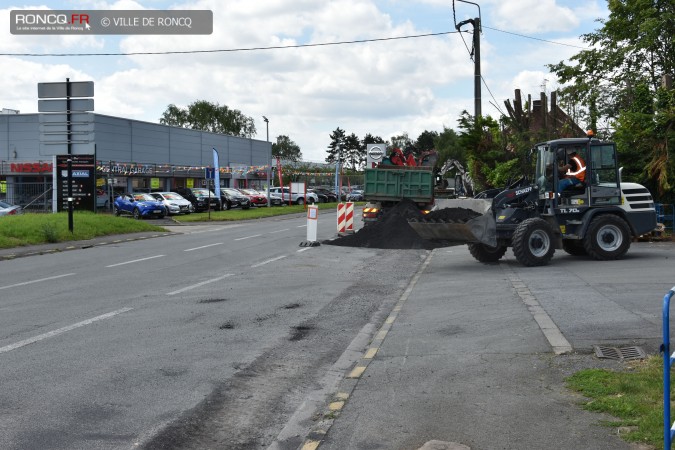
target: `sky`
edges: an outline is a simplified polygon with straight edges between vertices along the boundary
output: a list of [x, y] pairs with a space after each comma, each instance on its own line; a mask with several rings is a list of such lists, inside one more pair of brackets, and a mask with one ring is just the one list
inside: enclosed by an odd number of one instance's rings
[[[66, 81], [94, 81], [96, 113], [157, 123], [170, 103], [182, 108], [199, 99], [233, 108], [254, 119], [257, 132], [254, 139], [267, 140], [266, 116], [271, 141], [284, 134], [299, 145], [305, 161], [324, 162], [331, 133], [338, 127], [363, 139], [367, 133], [387, 139], [405, 133], [414, 140], [424, 130], [442, 132], [444, 128], [457, 129], [457, 121], [463, 110], [474, 113], [474, 64], [469, 54], [473, 29], [470, 24], [462, 27], [463, 33], [454, 33], [456, 22], [480, 16], [483, 27], [480, 40], [482, 87], [482, 114], [498, 118], [504, 110], [504, 100], [513, 99], [515, 89], [538, 98], [541, 91], [549, 93], [560, 85], [545, 65], [568, 59], [586, 46], [579, 36], [597, 30], [608, 13], [605, 0], [478, 0], [471, 4], [458, 0], [450, 0], [305, 0], [87, 1], [47, 1], [1, 0], [0, 5], [0, 108], [37, 113], [37, 83]], [[90, 10], [212, 10], [214, 32], [210, 35], [132, 35], [46, 36], [10, 34], [10, 11], [19, 9]], [[188, 52], [179, 54], [132, 55], [128, 53], [159, 53], [172, 51]], [[371, 41], [333, 45], [313, 45], [355, 41]], [[388, 39], [429, 34], [434, 36]], [[55, 54], [74, 54], [78, 56], [49, 56]]]

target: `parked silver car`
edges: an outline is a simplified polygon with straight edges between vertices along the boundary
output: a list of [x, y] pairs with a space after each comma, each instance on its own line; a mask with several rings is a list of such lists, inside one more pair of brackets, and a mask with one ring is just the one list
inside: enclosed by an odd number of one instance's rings
[[183, 197], [179, 194], [174, 192], [154, 192], [149, 194], [159, 201], [163, 203], [166, 208], [169, 215], [182, 214], [189, 214], [195, 210], [191, 202]]
[[[284, 202], [288, 202], [290, 197], [292, 203], [296, 204], [301, 205], [305, 203], [305, 193], [291, 193], [288, 187], [280, 188], [282, 187], [270, 187], [270, 193], [277, 196], [281, 196]], [[307, 192], [306, 195], [306, 202], [309, 204], [313, 204], [318, 203], [318, 197], [315, 193]]]
[[3, 201], [0, 201], [0, 216], [16, 215], [21, 214], [23, 213], [22, 209], [20, 206], [16, 205], [12, 205]]

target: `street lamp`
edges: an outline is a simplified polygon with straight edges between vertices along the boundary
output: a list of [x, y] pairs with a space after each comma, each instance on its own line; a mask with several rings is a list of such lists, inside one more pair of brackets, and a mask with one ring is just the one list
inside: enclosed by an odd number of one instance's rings
[[[271, 207], [270, 189], [271, 167], [272, 161], [271, 144], [270, 149], [267, 173], [266, 174], [267, 178], [266, 183], [267, 181], [267, 207]], [[266, 116], [262, 116], [266, 124], [266, 139], [269, 144], [269, 121]]]

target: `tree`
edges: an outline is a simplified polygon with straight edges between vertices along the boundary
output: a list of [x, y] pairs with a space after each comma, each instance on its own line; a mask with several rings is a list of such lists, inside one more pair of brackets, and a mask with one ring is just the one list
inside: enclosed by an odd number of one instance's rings
[[396, 136], [392, 136], [391, 141], [391, 147], [396, 148], [404, 149], [409, 146], [413, 145], [413, 141], [409, 137], [407, 132], [404, 132], [400, 135]]
[[368, 133], [364, 136], [364, 137], [361, 142], [363, 147], [367, 149], [367, 145], [370, 144], [380, 144], [384, 143], [386, 145], [387, 144], [384, 139], [383, 139], [379, 136], [373, 136], [372, 134]]
[[434, 147], [438, 153], [438, 161], [441, 166], [446, 160], [453, 159], [459, 161], [463, 164], [466, 164], [466, 149], [460, 145], [457, 133], [452, 129], [444, 127], [443, 131], [434, 139]]
[[328, 155], [326, 157], [325, 161], [328, 163], [335, 163], [339, 160], [340, 162], [344, 161], [344, 156], [342, 153], [342, 148], [344, 144], [345, 138], [345, 131], [339, 128], [332, 132], [329, 136], [331, 140], [327, 150]]
[[[672, 0], [608, 0], [609, 18], [603, 21], [600, 29], [581, 37], [591, 48], [578, 53], [571, 58], [571, 64], [564, 61], [548, 66], [566, 86], [561, 92], [565, 103], [579, 105], [588, 125], [606, 124], [605, 135], [616, 140], [618, 149], [629, 161], [621, 160], [625, 168], [622, 178], [635, 180], [665, 194], [673, 184], [674, 158], [668, 158], [667, 149], [674, 144], [672, 95], [661, 86], [663, 76], [675, 73], [675, 5]], [[646, 135], [643, 130], [650, 130], [650, 134]]]
[[362, 168], [366, 160], [366, 148], [362, 146], [361, 142], [356, 134], [353, 133], [345, 137], [343, 145], [343, 158], [346, 169], [358, 170]]
[[162, 124], [212, 132], [250, 138], [256, 135], [256, 130], [254, 120], [235, 109], [231, 109], [227, 106], [209, 102], [205, 100], [200, 100], [192, 103], [186, 108], [182, 109], [172, 104], [169, 105], [159, 121]]
[[418, 152], [423, 152], [435, 149], [435, 140], [439, 137], [439, 133], [435, 131], [424, 130], [418, 137], [415, 143], [415, 147]]
[[284, 135], [277, 136], [276, 142], [272, 144], [272, 156], [282, 159], [293, 161], [298, 161], [302, 159], [302, 154], [299, 146], [292, 140], [288, 136]]
[[523, 175], [518, 155], [505, 151], [499, 123], [489, 116], [480, 116], [478, 121], [465, 110], [458, 121], [460, 130], [457, 143], [466, 151], [468, 169], [476, 185], [476, 192], [492, 188], [503, 188], [509, 181]]

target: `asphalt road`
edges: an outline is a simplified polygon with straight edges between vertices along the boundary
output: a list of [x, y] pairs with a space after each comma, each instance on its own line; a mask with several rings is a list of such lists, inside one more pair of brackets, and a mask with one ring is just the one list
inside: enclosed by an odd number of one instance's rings
[[[299, 247], [307, 238], [304, 215], [246, 223], [181, 227], [182, 234], [1, 261], [0, 294], [0, 449], [194, 448], [251, 448], [271, 441], [308, 393], [324, 384], [329, 391], [336, 381], [325, 381], [325, 375], [363, 328], [386, 312], [396, 294], [401, 291], [420, 260], [418, 251], [388, 252], [327, 246]], [[335, 238], [335, 213], [320, 215], [318, 239]]]
[[[426, 261], [413, 288], [380, 329], [387, 337], [382, 341], [374, 340], [355, 367], [365, 366], [355, 386], [345, 382], [337, 389], [349, 397], [328, 429], [318, 428], [311, 437], [321, 444], [318, 450], [417, 449], [430, 441], [465, 445], [473, 450], [520, 449], [593, 450], [648, 449], [622, 440], [616, 427], [600, 425], [613, 421], [612, 417], [583, 410], [580, 406], [583, 397], [566, 389], [565, 378], [584, 368], [628, 369], [629, 362], [597, 358], [592, 346], [639, 347], [656, 356], [661, 340], [663, 296], [675, 285], [674, 242], [634, 242], [625, 260], [601, 262], [557, 251], [549, 267], [526, 268], [518, 264], [510, 250], [499, 264], [477, 264], [464, 246], [434, 250]], [[378, 349], [374, 358], [367, 359], [370, 349]], [[457, 447], [436, 447], [444, 450]]]
[[[509, 252], [500, 264], [484, 265], [473, 260], [464, 246], [434, 250], [385, 250], [328, 246], [299, 247], [306, 238], [306, 218], [297, 216], [243, 223], [202, 225], [176, 228], [170, 236], [0, 261], [0, 449], [209, 449], [297, 448], [312, 430], [325, 407], [403, 296], [407, 301], [367, 374], [332, 427], [324, 444], [326, 448], [414, 448], [434, 436], [450, 440], [458, 435], [477, 448], [494, 448], [479, 436], [508, 427], [515, 436], [530, 430], [529, 416], [516, 417], [521, 408], [503, 409], [506, 419], [487, 411], [491, 395], [498, 401], [500, 392], [484, 388], [499, 379], [509, 379], [518, 398], [540, 402], [549, 389], [525, 389], [543, 364], [552, 383], [574, 368], [600, 363], [591, 354], [592, 344], [639, 345], [654, 353], [660, 342], [661, 298], [675, 283], [675, 247], [670, 243], [634, 243], [625, 260], [601, 263], [557, 252], [550, 266], [535, 268], [520, 267]], [[319, 240], [335, 237], [335, 213], [320, 213]], [[405, 367], [414, 348], [431, 355]], [[486, 429], [469, 430], [482, 412], [487, 416]], [[559, 333], [545, 332], [541, 326], [547, 316]], [[429, 396], [450, 402], [428, 410]], [[531, 448], [514, 438], [505, 448]], [[491, 358], [499, 362], [487, 369], [478, 363]], [[566, 346], [575, 359], [555, 354]], [[396, 420], [406, 423], [406, 430], [397, 435]], [[463, 407], [464, 392], [477, 396]], [[467, 419], [448, 422], [448, 413]], [[580, 412], [579, 428], [589, 417]], [[580, 411], [570, 403], [565, 413]], [[565, 395], [557, 384], [554, 397]], [[542, 410], [532, 409], [533, 417], [541, 417]]]

